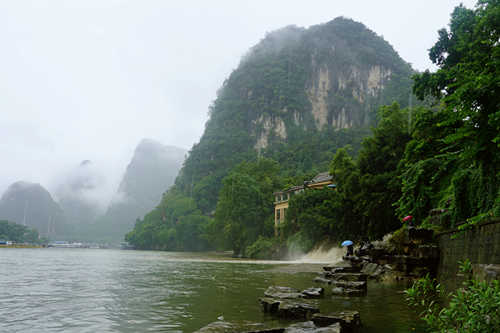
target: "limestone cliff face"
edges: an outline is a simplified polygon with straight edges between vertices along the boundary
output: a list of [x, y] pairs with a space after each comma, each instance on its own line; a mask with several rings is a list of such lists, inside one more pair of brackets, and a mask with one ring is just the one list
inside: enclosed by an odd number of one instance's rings
[[[296, 127], [321, 131], [329, 128], [340, 129], [367, 127], [373, 122], [377, 109], [381, 105], [395, 100], [404, 105], [410, 92], [412, 70], [410, 66], [401, 59], [388, 43], [361, 24], [344, 18], [338, 18], [330, 22], [307, 29], [288, 27], [270, 34], [251, 50], [237, 70], [232, 75], [226, 84], [237, 86], [245, 100], [254, 106], [247, 113], [249, 123], [247, 127], [254, 141], [253, 149], [260, 150], [266, 148], [274, 141], [286, 142], [291, 127]], [[249, 84], [248, 78], [242, 78], [241, 70], [258, 81]]]
[[278, 116], [261, 115], [258, 119], [254, 121], [254, 126], [262, 128], [259, 134], [253, 134], [258, 138], [254, 146], [256, 150], [260, 150], [267, 147], [269, 143], [269, 139], [271, 136], [286, 140], [287, 137], [286, 126], [282, 118]]

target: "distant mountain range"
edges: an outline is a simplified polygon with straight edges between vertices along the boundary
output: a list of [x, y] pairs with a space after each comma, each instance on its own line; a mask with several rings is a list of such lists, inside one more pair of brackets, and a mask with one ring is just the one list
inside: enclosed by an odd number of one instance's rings
[[11, 185], [2, 196], [0, 200], [0, 218], [37, 229], [41, 236], [53, 238], [60, 237], [91, 240], [106, 239], [122, 240], [125, 233], [132, 229], [136, 219], [152, 209], [160, 202], [162, 193], [172, 185], [187, 153], [185, 149], [165, 145], [149, 139], [143, 139], [138, 145], [122, 179], [121, 183], [108, 208], [103, 210], [102, 194], [99, 193], [102, 176], [97, 173], [91, 161], [85, 160], [63, 178], [55, 190], [55, 200], [49, 192], [39, 184], [20, 181]]

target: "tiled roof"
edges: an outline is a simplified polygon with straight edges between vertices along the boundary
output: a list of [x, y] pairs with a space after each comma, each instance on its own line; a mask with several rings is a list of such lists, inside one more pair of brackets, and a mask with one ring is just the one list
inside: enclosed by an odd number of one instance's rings
[[313, 180], [309, 183], [318, 183], [332, 180], [333, 177], [328, 173], [330, 172], [323, 172], [318, 174], [312, 179]]

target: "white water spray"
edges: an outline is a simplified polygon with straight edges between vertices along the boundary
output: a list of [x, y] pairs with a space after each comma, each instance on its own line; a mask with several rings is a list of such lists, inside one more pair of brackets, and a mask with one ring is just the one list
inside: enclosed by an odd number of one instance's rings
[[342, 260], [342, 256], [345, 255], [345, 249], [337, 247], [329, 247], [324, 245], [320, 245], [298, 259], [297, 262], [306, 263], [323, 263], [332, 264], [340, 262]]

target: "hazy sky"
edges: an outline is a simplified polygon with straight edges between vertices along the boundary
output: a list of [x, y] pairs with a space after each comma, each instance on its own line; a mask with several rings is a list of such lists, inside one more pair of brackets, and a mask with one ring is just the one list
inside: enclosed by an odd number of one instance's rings
[[476, 1], [429, 0], [411, 1], [404, 0], [370, 1], [259, 0], [247, 1], [225, 0], [198, 1], [108, 0], [0, 0], [0, 181], [0, 195], [13, 181], [22, 180], [40, 183], [50, 189], [83, 160], [93, 160], [96, 170], [107, 179], [103, 186], [112, 191], [122, 175], [138, 142], [146, 136], [166, 144], [189, 148], [198, 141], [203, 131], [208, 109], [223, 81], [237, 65], [242, 55], [269, 32], [290, 24], [306, 27], [328, 21], [338, 16], [345, 16], [361, 22], [387, 40], [404, 59], [420, 70], [432, 67], [426, 53], [436, 40], [438, 29], [447, 26], [452, 9], [461, 2], [471, 8]]

